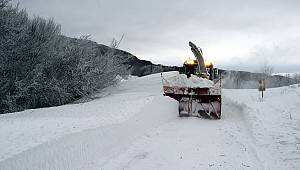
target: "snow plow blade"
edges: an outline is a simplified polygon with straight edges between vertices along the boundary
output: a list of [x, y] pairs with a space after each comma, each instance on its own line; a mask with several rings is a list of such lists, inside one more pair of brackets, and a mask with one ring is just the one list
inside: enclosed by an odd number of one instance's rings
[[[173, 83], [169, 83], [167, 79], [162, 77], [163, 87], [164, 96], [170, 97], [178, 101], [179, 105], [178, 109], [180, 117], [189, 117], [191, 116], [204, 118], [209, 119], [221, 119], [221, 87], [219, 83], [212, 83], [212, 86], [206, 87], [197, 87], [175, 86], [171, 84]], [[173, 76], [176, 80], [180, 79], [180, 75]], [[184, 76], [186, 75], [181, 75]]]
[[177, 92], [181, 90], [184, 92], [185, 91], [208, 92], [210, 88], [184, 88], [174, 87], [164, 86], [164, 91], [167, 92], [163, 95], [168, 96], [178, 101], [179, 103], [179, 116], [182, 117], [187, 117], [192, 116], [205, 118], [212, 119], [220, 119], [221, 117], [221, 95], [211, 95], [208, 93], [204, 93], [186, 94], [170, 93], [170, 89], [174, 89], [172, 90]]

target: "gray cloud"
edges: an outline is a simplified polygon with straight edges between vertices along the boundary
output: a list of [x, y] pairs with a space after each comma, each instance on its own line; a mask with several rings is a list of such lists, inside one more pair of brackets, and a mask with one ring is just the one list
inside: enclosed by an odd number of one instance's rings
[[252, 49], [247, 56], [242, 58], [236, 57], [231, 58], [232, 64], [235, 68], [243, 68], [244, 70], [248, 70], [252, 69], [254, 71], [259, 71], [260, 67], [265, 63], [266, 63], [273, 68], [275, 72], [282, 72], [283, 69], [287, 72], [299, 72], [300, 68], [300, 60], [299, 56], [300, 52], [299, 44], [300, 44], [300, 37], [296, 37], [293, 39], [284, 40], [277, 42], [273, 42], [270, 46], [270, 44], [262, 46], [257, 46]]
[[[140, 58], [150, 60], [156, 63], [181, 65], [185, 57], [192, 56], [187, 42], [191, 40], [203, 48], [204, 53], [207, 58], [212, 58], [217, 66], [240, 69], [255, 70], [256, 68], [258, 59], [265, 58], [272, 61], [271, 64], [280, 66], [282, 61], [286, 61], [296, 70], [300, 71], [300, 59], [298, 59], [300, 52], [297, 44], [300, 40], [300, 22], [300, 1], [294, 0], [267, 0], [263, 1], [259, 0], [246, 1], [240, 0], [153, 0], [151, 1], [131, 0], [23, 0], [19, 2], [22, 7], [26, 8], [31, 15], [39, 15], [47, 18], [51, 17], [61, 24], [64, 34], [77, 37], [83, 34], [92, 34], [92, 39], [100, 43], [109, 44], [112, 38], [118, 38], [124, 33], [125, 37], [121, 45], [121, 48], [134, 54]], [[287, 71], [288, 69], [280, 67], [280, 71]]]

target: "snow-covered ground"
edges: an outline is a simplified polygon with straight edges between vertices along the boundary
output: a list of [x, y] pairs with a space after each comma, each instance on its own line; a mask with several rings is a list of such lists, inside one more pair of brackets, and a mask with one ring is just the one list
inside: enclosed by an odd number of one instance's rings
[[[31, 169], [125, 169], [275, 169], [300, 169], [300, 86], [296, 86], [267, 89], [264, 100], [260, 101], [258, 90], [223, 90], [222, 120], [208, 120], [196, 118], [178, 118], [178, 104], [175, 100], [162, 96], [162, 84], [160, 73], [139, 78], [134, 78], [123, 82], [117, 87], [108, 89], [103, 97], [86, 103], [67, 105], [58, 107], [30, 110], [0, 116], [0, 169]], [[171, 72], [163, 75], [170, 76], [177, 73]]]
[[290, 85], [292, 86], [269, 89], [264, 93], [264, 99], [262, 100], [258, 97], [260, 93], [256, 90], [224, 90], [225, 101], [227, 98], [236, 105], [236, 104], [243, 108], [243, 119], [245, 120], [245, 124], [250, 133], [250, 137], [253, 138], [253, 145], [255, 146], [258, 156], [262, 160], [264, 169], [300, 169], [300, 85]]

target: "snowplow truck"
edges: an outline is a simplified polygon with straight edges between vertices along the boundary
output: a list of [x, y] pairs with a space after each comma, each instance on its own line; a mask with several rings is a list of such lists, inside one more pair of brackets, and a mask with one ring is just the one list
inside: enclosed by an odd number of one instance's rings
[[179, 116], [181, 117], [185, 116], [186, 117], [192, 116], [205, 118], [212, 119], [221, 119], [221, 77], [219, 74], [218, 69], [214, 68], [213, 63], [211, 62], [205, 62], [203, 58], [203, 54], [201, 49], [191, 42], [188, 43], [196, 59], [189, 59], [184, 62], [183, 67], [183, 73], [181, 74], [177, 72], [173, 74], [167, 74], [166, 76], [161, 73], [163, 88], [164, 95], [173, 98], [179, 102]]

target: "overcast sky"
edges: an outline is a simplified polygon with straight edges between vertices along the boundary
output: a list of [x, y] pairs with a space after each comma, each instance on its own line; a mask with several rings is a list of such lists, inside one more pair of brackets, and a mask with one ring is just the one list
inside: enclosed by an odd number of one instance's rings
[[201, 0], [20, 0], [20, 7], [25, 8], [31, 16], [36, 15], [47, 18], [52, 18], [61, 25], [63, 34], [73, 37], [90, 34], [91, 39], [99, 43], [109, 45], [112, 38], [119, 39], [123, 34], [125, 35], [120, 48], [133, 54], [139, 58], [166, 65], [181, 65], [186, 58], [193, 57], [187, 42], [192, 41], [203, 50], [205, 58], [213, 60], [215, 65], [220, 68], [258, 71], [264, 61], [273, 67], [275, 72], [287, 72], [300, 71], [300, 1], [296, 0]]

